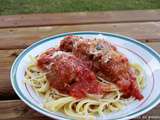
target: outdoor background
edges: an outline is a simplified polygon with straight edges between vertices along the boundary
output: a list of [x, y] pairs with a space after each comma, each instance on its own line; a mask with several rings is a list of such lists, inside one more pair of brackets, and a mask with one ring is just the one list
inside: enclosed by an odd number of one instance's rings
[[64, 12], [68, 12], [87, 11], [99, 11], [118, 10], [132, 10], [151, 9], [159, 9], [160, 7], [160, 0], [0, 0], [0, 15], [11, 15], [20, 14], [39, 13], [47, 13]]

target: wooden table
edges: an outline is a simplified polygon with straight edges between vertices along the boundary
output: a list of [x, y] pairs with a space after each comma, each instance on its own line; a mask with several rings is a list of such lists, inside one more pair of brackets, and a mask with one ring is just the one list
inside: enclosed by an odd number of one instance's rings
[[[34, 120], [50, 120], [50, 118], [44, 116], [38, 113], [31, 109], [20, 100], [15, 93], [12, 88], [9, 76], [9, 74], [12, 63], [16, 57], [21, 51], [34, 42], [46, 37], [60, 33], [66, 32], [77, 31], [98, 31], [111, 32], [121, 34], [132, 37], [140, 41], [145, 43], [150, 46], [157, 51], [160, 52], [160, 10], [148, 10], [142, 11], [127, 11], [117, 12], [119, 11], [111, 12], [90, 12], [92, 13], [84, 12], [77, 13], [49, 14], [41, 14], [25, 15], [1, 16], [0, 19], [0, 120], [29, 120], [27, 119]], [[149, 112], [136, 119], [147, 119], [152, 118], [155, 116], [159, 116], [156, 120], [160, 118], [160, 109], [160, 105], [159, 105]]]

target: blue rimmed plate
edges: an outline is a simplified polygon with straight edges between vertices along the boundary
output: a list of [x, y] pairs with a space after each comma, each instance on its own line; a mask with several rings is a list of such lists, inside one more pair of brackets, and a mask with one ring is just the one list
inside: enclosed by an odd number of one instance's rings
[[83, 32], [79, 32], [65, 33], [43, 39], [33, 44], [21, 53], [17, 58], [13, 64], [11, 70], [10, 74], [12, 85], [15, 91], [20, 98], [28, 105], [32, 108], [41, 113], [52, 118], [61, 119], [61, 120], [72, 119], [62, 113], [56, 112], [50, 112], [42, 107], [43, 102], [43, 98], [42, 98], [35, 93], [30, 86], [26, 85], [23, 81], [26, 68], [27, 68], [29, 63], [31, 62], [29, 57], [30, 55], [35, 56], [43, 52], [47, 49], [55, 46], [67, 35], [74, 35], [81, 36], [85, 38], [89, 38], [102, 37], [103, 35], [103, 38], [109, 41], [117, 47], [119, 51], [126, 55], [130, 62], [137, 63], [141, 65], [144, 71], [145, 75], [145, 87], [142, 92], [143, 96], [144, 94], [144, 99], [141, 101], [135, 101], [126, 106], [125, 108], [117, 112], [109, 113], [108, 113], [103, 116], [97, 117], [97, 119], [103, 119], [107, 120], [114, 119], [118, 120], [123, 119], [129, 119], [134, 118], [145, 113], [150, 110], [157, 105], [160, 101], [160, 90], [159, 86], [160, 76], [160, 57], [158, 53], [148, 46], [131, 38], [130, 38], [120, 35], [110, 33], [100, 32], [94, 32], [87, 31]]

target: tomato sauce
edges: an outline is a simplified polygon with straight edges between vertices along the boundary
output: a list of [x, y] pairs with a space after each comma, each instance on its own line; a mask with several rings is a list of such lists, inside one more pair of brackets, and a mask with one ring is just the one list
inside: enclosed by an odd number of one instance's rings
[[[117, 48], [109, 43], [103, 40], [99, 40], [97, 43], [97, 40], [82, 40], [82, 38], [78, 40], [79, 39], [74, 40], [75, 36], [69, 36], [62, 40], [60, 46], [60, 50], [66, 51], [69, 49], [75, 56], [79, 58], [83, 61], [86, 62], [86, 61], [91, 62], [89, 69], [91, 69], [96, 74], [100, 72], [103, 74], [101, 77], [111, 82], [116, 84], [120, 89], [123, 94], [123, 97], [129, 98], [128, 97], [132, 96], [139, 100], [140, 100], [144, 97], [143, 96], [140, 91], [136, 82], [136, 78], [135, 74], [131, 72], [131, 67], [130, 67], [128, 59], [125, 56], [118, 52]], [[107, 56], [110, 51], [110, 55], [109, 57], [105, 57]], [[93, 51], [94, 53], [90, 52]], [[69, 46], [68, 44], [69, 42]]]
[[[50, 84], [50, 86], [55, 88], [61, 92], [68, 94], [76, 98], [81, 98], [85, 97], [87, 93], [94, 94], [103, 94], [103, 86], [96, 81], [96, 75], [99, 71], [103, 74], [101, 77], [111, 82], [116, 84], [120, 89], [123, 94], [123, 97], [127, 98], [131, 96], [135, 97], [136, 99], [141, 100], [143, 96], [140, 91], [136, 82], [136, 78], [129, 65], [128, 59], [123, 55], [118, 52], [116, 47], [104, 41], [89, 41], [87, 42], [81, 38], [76, 36], [67, 36], [61, 42], [59, 48], [52, 48], [48, 50], [39, 56], [37, 65], [43, 70], [48, 72], [46, 76]], [[107, 56], [110, 51], [110, 56]]]
[[51, 66], [46, 76], [49, 81], [50, 85], [60, 91], [60, 92], [68, 94], [78, 99], [83, 98], [85, 97], [87, 93], [94, 94], [100, 94], [102, 93], [102, 89], [100, 85], [96, 80], [96, 76], [95, 75], [87, 66], [83, 64], [83, 61], [74, 56], [64, 52], [61, 53], [61, 54], [54, 57], [54, 58], [51, 56], [47, 56], [43, 55], [38, 61], [38, 65], [39, 67], [47, 65], [46, 62], [40, 62], [44, 60], [48, 62], [49, 61], [51, 65]]

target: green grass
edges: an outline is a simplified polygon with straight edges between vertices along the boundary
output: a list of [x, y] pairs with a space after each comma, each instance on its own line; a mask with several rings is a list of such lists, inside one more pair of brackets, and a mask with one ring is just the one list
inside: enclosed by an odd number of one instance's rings
[[159, 9], [160, 7], [160, 0], [0, 0], [0, 15], [5, 15], [20, 14], [39, 13], [45, 13], [64, 12], [68, 12], [87, 11], [98, 11], [117, 10], [128, 10], [151, 9]]

